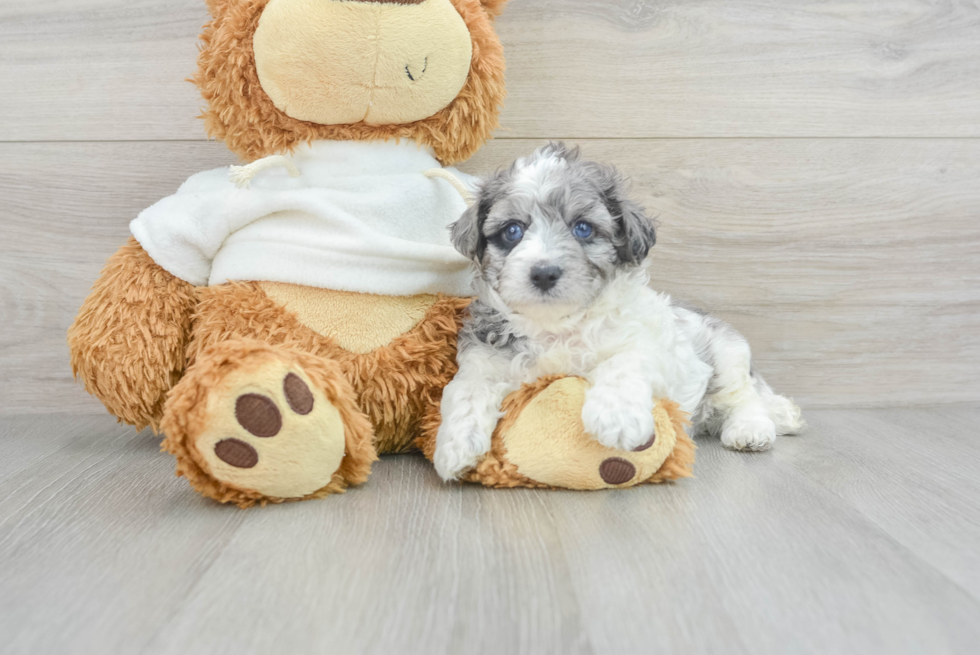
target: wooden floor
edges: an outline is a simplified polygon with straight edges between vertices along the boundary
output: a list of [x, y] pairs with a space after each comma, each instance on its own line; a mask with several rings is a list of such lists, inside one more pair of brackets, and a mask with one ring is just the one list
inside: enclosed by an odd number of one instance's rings
[[114, 424], [107, 416], [7, 417], [0, 420], [0, 640], [3, 653], [523, 653], [974, 653], [980, 636], [980, 444], [975, 437], [980, 405], [936, 409], [812, 410], [805, 436], [781, 439], [773, 452], [749, 455], [726, 451], [714, 440], [699, 441], [698, 478], [669, 486], [606, 492], [493, 491], [475, 487], [444, 487], [419, 456], [385, 457], [366, 485], [342, 497], [245, 511], [204, 500], [172, 474], [172, 458], [159, 453], [157, 439]]

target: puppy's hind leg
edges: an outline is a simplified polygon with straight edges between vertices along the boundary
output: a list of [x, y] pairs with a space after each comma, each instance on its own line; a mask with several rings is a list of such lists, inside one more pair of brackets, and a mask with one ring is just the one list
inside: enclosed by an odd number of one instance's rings
[[748, 342], [732, 328], [726, 325], [715, 327], [710, 346], [714, 361], [715, 372], [707, 402], [720, 427], [720, 437], [724, 446], [737, 450], [759, 451], [768, 449], [774, 444], [778, 430], [770, 412], [770, 406], [766, 396], [773, 396], [771, 389], [751, 368], [751, 352]]
[[806, 424], [802, 417], [800, 407], [792, 400], [775, 393], [768, 384], [757, 372], [752, 375], [757, 390], [768, 407], [769, 415], [776, 427], [777, 435], [781, 436], [798, 434], [805, 428]]

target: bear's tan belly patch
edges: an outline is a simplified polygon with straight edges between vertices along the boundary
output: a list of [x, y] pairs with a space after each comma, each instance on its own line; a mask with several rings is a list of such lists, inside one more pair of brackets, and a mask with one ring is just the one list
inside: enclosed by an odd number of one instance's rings
[[258, 284], [269, 298], [294, 313], [302, 324], [320, 334], [332, 338], [342, 348], [356, 354], [366, 354], [390, 343], [397, 337], [410, 331], [422, 321], [430, 309], [438, 300], [437, 295], [427, 294], [406, 297], [377, 295], [312, 288], [286, 283], [262, 282]]

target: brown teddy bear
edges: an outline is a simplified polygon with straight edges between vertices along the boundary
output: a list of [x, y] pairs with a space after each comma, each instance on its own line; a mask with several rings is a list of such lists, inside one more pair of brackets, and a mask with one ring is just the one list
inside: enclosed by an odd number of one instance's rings
[[[446, 229], [464, 210], [468, 176], [444, 167], [466, 159], [491, 137], [505, 93], [503, 51], [491, 23], [507, 0], [208, 0], [213, 19], [205, 26], [195, 82], [207, 102], [206, 129], [250, 165], [195, 174], [177, 193], [146, 210], [131, 224], [132, 239], [111, 257], [69, 331], [72, 367], [84, 384], [120, 421], [166, 433], [164, 447], [177, 458], [177, 469], [202, 495], [241, 506], [321, 497], [365, 481], [377, 454], [420, 447], [431, 455], [441, 391], [455, 373], [455, 338], [469, 290], [466, 260], [452, 249]], [[673, 404], [660, 403], [655, 446], [642, 453], [607, 453], [580, 430], [581, 380], [544, 380], [509, 397], [493, 451], [469, 479], [489, 485], [596, 488], [688, 476], [694, 452]]]

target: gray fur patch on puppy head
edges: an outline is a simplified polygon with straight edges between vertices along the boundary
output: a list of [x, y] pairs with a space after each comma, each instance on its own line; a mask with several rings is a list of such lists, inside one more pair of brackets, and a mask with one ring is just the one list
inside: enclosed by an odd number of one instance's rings
[[[578, 148], [568, 148], [562, 143], [550, 143], [480, 182], [475, 202], [451, 228], [454, 247], [477, 264], [480, 282], [493, 289], [510, 308], [547, 305], [575, 308], [592, 302], [616, 270], [641, 264], [656, 241], [655, 225], [639, 205], [629, 197], [628, 184], [615, 166], [581, 159]], [[539, 280], [541, 271], [555, 271], [546, 285]]]

